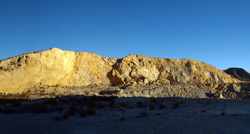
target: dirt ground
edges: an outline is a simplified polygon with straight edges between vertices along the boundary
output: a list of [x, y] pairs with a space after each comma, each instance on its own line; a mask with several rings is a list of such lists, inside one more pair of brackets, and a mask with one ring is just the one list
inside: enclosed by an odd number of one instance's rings
[[[42, 113], [22, 112], [24, 113], [8, 113], [0, 112], [0, 134], [46, 134], [50, 133], [55, 134], [137, 134], [141, 133], [152, 134], [190, 134], [188, 133], [197, 134], [205, 133], [208, 134], [223, 134], [227, 133], [238, 134], [250, 134], [250, 102], [246, 100], [204, 99], [165, 98], [154, 99], [150, 98], [118, 98], [115, 100], [117, 105], [115, 108], [105, 107], [100, 109], [96, 108], [96, 114], [83, 117], [78, 114], [71, 116], [67, 119], [64, 119], [57, 121], [53, 118], [64, 113], [66, 111], [53, 111]], [[139, 107], [138, 105], [138, 101], [145, 103], [145, 106]], [[164, 104], [164, 108], [159, 108], [160, 104]], [[126, 106], [121, 105], [121, 102], [126, 102]], [[150, 105], [154, 105], [153, 109]]]

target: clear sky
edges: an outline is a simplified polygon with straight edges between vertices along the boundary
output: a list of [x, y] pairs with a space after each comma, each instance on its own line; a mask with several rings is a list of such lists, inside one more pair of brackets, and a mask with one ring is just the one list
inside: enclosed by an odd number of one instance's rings
[[158, 57], [178, 59], [184, 58], [193, 59], [211, 64], [220, 69], [226, 69], [229, 67], [240, 67], [245, 69], [250, 72], [250, 0], [0, 0], [0, 59], [2, 59], [33, 51], [38, 51], [56, 47], [65, 50], [96, 53], [102, 56], [120, 58], [130, 54], [143, 55], [151, 57]]

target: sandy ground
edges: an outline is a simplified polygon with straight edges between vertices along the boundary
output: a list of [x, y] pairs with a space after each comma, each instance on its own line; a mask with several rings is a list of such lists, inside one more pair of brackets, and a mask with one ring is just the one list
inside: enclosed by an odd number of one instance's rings
[[[158, 100], [163, 102], [166, 107], [162, 109], [159, 109], [156, 103], [154, 110], [149, 110], [149, 106], [140, 108], [135, 106], [138, 100], [151, 103], [149, 98], [120, 98], [115, 100], [118, 102], [123, 102], [130, 103], [125, 108], [118, 107], [115, 109], [111, 109], [108, 107], [101, 109], [97, 109], [95, 115], [91, 115], [86, 117], [82, 117], [77, 114], [68, 118], [68, 119], [57, 121], [52, 118], [64, 112], [53, 111], [48, 113], [41, 113], [37, 114], [31, 113], [17, 113], [8, 114], [0, 113], [0, 134], [46, 134], [50, 133], [55, 134], [137, 134], [141, 133], [156, 134], [187, 134], [185, 133], [199, 134], [203, 133], [210, 134], [223, 134], [227, 133], [238, 134], [250, 134], [250, 102], [243, 100], [223, 100], [201, 99], [166, 98]], [[147, 113], [147, 116], [143, 117], [140, 116], [143, 111]], [[176, 102], [181, 103], [176, 107], [172, 107]], [[226, 115], [221, 115], [223, 111]], [[120, 120], [123, 116], [125, 120]]]

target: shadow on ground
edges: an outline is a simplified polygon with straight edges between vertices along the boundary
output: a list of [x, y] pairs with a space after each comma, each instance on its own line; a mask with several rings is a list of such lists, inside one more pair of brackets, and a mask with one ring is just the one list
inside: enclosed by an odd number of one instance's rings
[[19, 128], [21, 133], [85, 133], [89, 134], [104, 133], [145, 133], [149, 132], [154, 133], [227, 133], [249, 133], [250, 117], [250, 104], [248, 100], [209, 99], [195, 98], [180, 98], [176, 97], [162, 98], [132, 97], [120, 98], [113, 96], [109, 97], [91, 96], [64, 96], [64, 97], [37, 99], [33, 100], [15, 99], [0, 99], [0, 128], [3, 133], [14, 133], [19, 132], [11, 127]]

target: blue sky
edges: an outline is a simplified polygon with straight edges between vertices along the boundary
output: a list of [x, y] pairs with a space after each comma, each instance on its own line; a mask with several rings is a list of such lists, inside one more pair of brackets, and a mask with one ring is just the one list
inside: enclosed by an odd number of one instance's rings
[[157, 57], [179, 59], [184, 58], [193, 59], [211, 64], [220, 69], [226, 69], [229, 67], [241, 67], [250, 72], [249, 52], [250, 48], [250, 0], [0, 0], [0, 59], [2, 59], [33, 51], [38, 51], [56, 47], [65, 50], [96, 53], [102, 56], [120, 58], [130, 54], [143, 55], [151, 57]]

